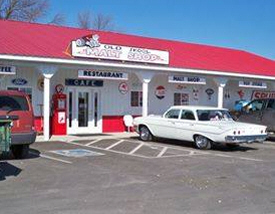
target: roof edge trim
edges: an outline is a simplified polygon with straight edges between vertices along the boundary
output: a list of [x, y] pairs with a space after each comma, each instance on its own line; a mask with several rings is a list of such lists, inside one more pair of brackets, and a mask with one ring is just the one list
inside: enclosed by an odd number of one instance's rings
[[152, 71], [173, 72], [188, 73], [192, 74], [194, 73], [206, 75], [214, 75], [219, 76], [236, 77], [249, 78], [256, 79], [275, 80], [275, 76], [268, 76], [248, 74], [230, 72], [220, 71], [204, 70], [184, 68], [169, 67], [157, 66], [144, 65], [128, 64], [121, 64], [109, 62], [105, 62], [77, 60], [55, 58], [37, 57], [22, 56], [6, 55], [0, 54], [0, 59], [3, 60], [11, 60], [9, 61], [16, 60], [26, 62], [44, 63], [65, 64], [77, 65], [86, 66], [93, 66], [113, 68], [121, 68], [126, 69], [143, 70]]

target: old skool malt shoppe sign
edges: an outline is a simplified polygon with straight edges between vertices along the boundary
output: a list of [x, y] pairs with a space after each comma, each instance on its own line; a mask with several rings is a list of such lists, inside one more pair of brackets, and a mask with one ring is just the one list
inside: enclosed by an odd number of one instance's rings
[[98, 35], [94, 35], [90, 38], [84, 37], [72, 42], [72, 56], [78, 57], [93, 58], [101, 59], [116, 60], [125, 61], [138, 62], [149, 63], [169, 65], [169, 52], [165, 51], [148, 49], [144, 48], [132, 47], [118, 45], [110, 44], [100, 44]]

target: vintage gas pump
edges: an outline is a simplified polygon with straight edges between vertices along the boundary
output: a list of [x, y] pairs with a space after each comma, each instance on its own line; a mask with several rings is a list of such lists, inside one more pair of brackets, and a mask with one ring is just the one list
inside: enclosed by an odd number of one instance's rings
[[67, 130], [66, 117], [67, 112], [66, 107], [66, 94], [63, 93], [64, 89], [64, 87], [62, 84], [58, 84], [55, 88], [55, 94], [53, 94], [52, 99], [52, 118], [51, 122], [52, 126], [52, 135], [66, 135]]

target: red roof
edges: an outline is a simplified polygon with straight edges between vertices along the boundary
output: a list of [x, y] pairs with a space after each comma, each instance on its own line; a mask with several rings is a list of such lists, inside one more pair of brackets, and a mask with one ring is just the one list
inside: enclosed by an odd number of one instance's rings
[[[272, 60], [244, 51], [198, 44], [152, 38], [124, 34], [120, 33], [92, 31], [100, 36], [100, 43], [113, 44], [169, 51], [169, 67], [193, 69], [217, 71], [229, 72], [269, 76], [275, 76], [275, 64]], [[52, 58], [73, 59], [65, 53], [67, 47], [72, 41], [84, 36], [91, 34], [90, 30], [86, 30], [68, 27], [62, 27], [50, 25], [28, 23], [24, 22], [0, 20], [0, 54], [26, 56], [47, 57]]]

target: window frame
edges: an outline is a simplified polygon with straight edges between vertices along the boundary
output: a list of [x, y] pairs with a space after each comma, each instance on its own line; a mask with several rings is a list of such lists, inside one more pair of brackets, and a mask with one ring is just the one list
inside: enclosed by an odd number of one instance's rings
[[[191, 110], [187, 109], [182, 109], [180, 114], [180, 118], [178, 119], [182, 120], [195, 121], [196, 121], [195, 113]], [[184, 112], [192, 113], [193, 117], [193, 119], [189, 119], [185, 118], [184, 119], [182, 118], [183, 114], [184, 113], [186, 113]]]
[[[181, 113], [181, 109], [170, 109], [164, 114], [164, 118], [167, 119], [178, 120], [180, 117]], [[167, 115], [170, 111], [171, 112], [172, 111], [178, 111], [178, 117], [176, 118], [168, 118]]]
[[[143, 105], [142, 99], [143, 93], [142, 95], [142, 90], [133, 90], [132, 92], [131, 90], [130, 97], [130, 106], [133, 107], [142, 107]], [[137, 104], [138, 105], [133, 105], [132, 97], [132, 93], [137, 93], [137, 102], [136, 100]]]

